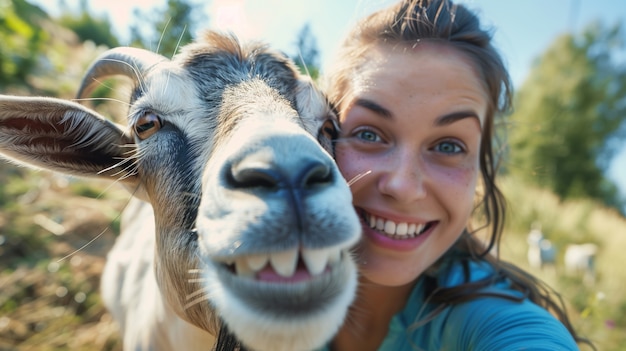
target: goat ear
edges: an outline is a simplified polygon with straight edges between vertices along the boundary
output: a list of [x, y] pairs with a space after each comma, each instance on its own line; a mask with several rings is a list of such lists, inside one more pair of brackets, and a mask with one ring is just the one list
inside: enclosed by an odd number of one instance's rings
[[128, 184], [136, 183], [136, 170], [133, 162], [136, 149], [133, 139], [121, 127], [107, 120], [95, 112], [79, 104], [65, 100], [41, 97], [21, 97], [0, 95], [0, 155], [16, 162], [30, 167], [44, 169], [79, 176], [118, 179]]

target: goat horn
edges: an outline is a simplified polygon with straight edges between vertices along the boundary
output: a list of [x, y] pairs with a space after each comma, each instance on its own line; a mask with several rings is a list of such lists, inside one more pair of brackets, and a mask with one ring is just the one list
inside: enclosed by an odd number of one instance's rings
[[100, 78], [116, 75], [122, 75], [132, 79], [135, 84], [140, 84], [143, 74], [148, 70], [160, 62], [167, 61], [165, 57], [148, 50], [130, 47], [117, 47], [104, 52], [92, 63], [83, 79], [76, 98], [80, 99], [89, 95]]

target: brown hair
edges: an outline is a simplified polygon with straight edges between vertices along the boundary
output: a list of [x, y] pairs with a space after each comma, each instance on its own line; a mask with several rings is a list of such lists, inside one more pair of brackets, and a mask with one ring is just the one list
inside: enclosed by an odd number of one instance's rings
[[[495, 129], [495, 119], [510, 111], [512, 98], [512, 85], [505, 65], [499, 53], [491, 44], [492, 34], [481, 28], [478, 16], [464, 6], [455, 4], [447, 0], [402, 0], [396, 4], [374, 13], [358, 23], [348, 35], [334, 61], [334, 65], [325, 76], [325, 88], [331, 102], [340, 108], [343, 97], [350, 96], [353, 78], [358, 76], [368, 58], [367, 53], [374, 47], [383, 45], [403, 49], [415, 47], [421, 41], [437, 42], [455, 48], [472, 62], [487, 94], [489, 101], [483, 133], [479, 163], [483, 190], [476, 210], [483, 216], [490, 235], [486, 245], [476, 238], [472, 231], [466, 230], [452, 249], [442, 257], [436, 266], [449, 259], [460, 259], [467, 264], [471, 260], [486, 260], [494, 266], [497, 272], [496, 277], [485, 281], [467, 283], [451, 288], [432, 287], [427, 300], [438, 305], [437, 312], [449, 306], [484, 296], [480, 290], [497, 279], [506, 278], [510, 280], [514, 289], [521, 291], [525, 297], [554, 314], [565, 326], [577, 342], [592, 344], [577, 334], [568, 317], [562, 300], [558, 293], [538, 279], [512, 264], [502, 261], [488, 253], [498, 245], [503, 231], [505, 212], [505, 200], [495, 181], [498, 159], [494, 153], [494, 144], [497, 140]], [[512, 297], [497, 295], [504, 298]]]

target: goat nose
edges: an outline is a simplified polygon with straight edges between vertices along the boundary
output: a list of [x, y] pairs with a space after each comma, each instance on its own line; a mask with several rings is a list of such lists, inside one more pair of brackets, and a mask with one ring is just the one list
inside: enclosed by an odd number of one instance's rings
[[231, 168], [231, 186], [236, 189], [250, 191], [260, 194], [270, 195], [270, 197], [278, 196], [286, 201], [291, 209], [290, 214], [299, 231], [304, 230], [306, 219], [306, 199], [309, 195], [329, 189], [333, 182], [333, 173], [330, 164], [317, 160], [307, 159], [292, 163], [284, 164], [280, 167], [272, 162], [260, 162], [251, 157], [238, 163]]
[[281, 167], [271, 162], [264, 162], [253, 159], [245, 159], [232, 167], [230, 176], [231, 184], [236, 188], [244, 189], [247, 188], [259, 188], [269, 190], [276, 190], [280, 188], [286, 188], [306, 190], [321, 186], [327, 185], [333, 181], [333, 173], [330, 164], [317, 160], [305, 160], [298, 162], [297, 167]]

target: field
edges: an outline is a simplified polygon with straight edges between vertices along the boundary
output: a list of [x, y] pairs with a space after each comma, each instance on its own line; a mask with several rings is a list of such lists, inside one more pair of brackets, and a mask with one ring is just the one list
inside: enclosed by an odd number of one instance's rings
[[103, 267], [106, 252], [112, 245], [119, 227], [118, 214], [128, 196], [120, 189], [92, 181], [87, 182], [16, 168], [3, 163], [0, 167], [0, 276], [0, 350], [121, 350], [117, 328], [103, 307], [99, 297], [100, 273]]
[[[599, 350], [608, 351], [626, 350], [626, 297], [625, 293], [626, 283], [626, 219], [613, 210], [607, 209], [596, 203], [586, 200], [561, 202], [552, 193], [527, 186], [523, 186], [511, 179], [503, 179], [502, 186], [509, 202], [509, 217], [504, 240], [500, 250], [502, 257], [519, 265], [539, 277], [557, 290], [570, 307], [570, 315], [575, 321], [578, 330], [584, 335], [594, 341]], [[600, 246], [596, 262], [596, 282], [591, 287], [583, 284], [580, 277], [566, 275], [562, 266], [564, 250], [567, 244], [575, 244], [591, 242]], [[526, 257], [526, 237], [534, 221], [540, 222], [545, 236], [557, 246], [557, 264], [555, 269], [536, 270], [529, 268]]]
[[[2, 163], [0, 167], [0, 293], [0, 350], [122, 350], [117, 328], [101, 304], [99, 293], [99, 275], [104, 263], [106, 253], [111, 246], [119, 229], [119, 214], [128, 199], [128, 194], [120, 188], [104, 183], [67, 178], [42, 172], [35, 172]], [[626, 350], [626, 296], [622, 292], [626, 283], [626, 220], [614, 212], [588, 201], [560, 203], [551, 193], [525, 186], [506, 178], [501, 182], [509, 202], [509, 216], [504, 239], [499, 249], [502, 257], [518, 264], [540, 277], [560, 292], [578, 329], [595, 342], [599, 350], [608, 351]], [[560, 264], [565, 244], [593, 242], [601, 247], [597, 262], [597, 282], [592, 286], [585, 286], [579, 277], [565, 275]], [[531, 222], [541, 221], [545, 235], [560, 249], [556, 269], [532, 270], [526, 262], [526, 238]]]

